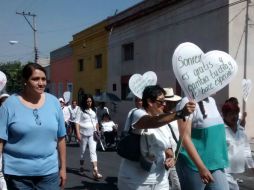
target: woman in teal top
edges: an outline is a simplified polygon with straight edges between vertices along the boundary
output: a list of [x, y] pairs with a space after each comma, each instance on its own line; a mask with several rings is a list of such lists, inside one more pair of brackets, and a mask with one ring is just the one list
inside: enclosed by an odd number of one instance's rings
[[65, 134], [66, 134], [62, 110], [56, 97], [44, 92], [46, 85], [46, 73], [43, 67], [34, 63], [25, 64], [22, 74], [24, 82], [24, 88], [22, 92], [18, 94], [14, 94], [9, 97], [0, 108], [0, 146], [1, 154], [3, 151], [3, 173], [9, 190], [17, 190], [22, 189], [31, 190], [35, 189], [42, 190], [57, 190], [64, 187], [66, 179], [66, 157]]
[[[226, 144], [224, 122], [219, 113], [214, 99], [210, 97], [204, 100], [199, 102], [195, 110], [191, 116], [186, 118], [186, 120], [180, 120], [178, 121], [180, 136], [183, 140], [183, 146], [180, 150], [176, 166], [180, 181], [182, 190], [202, 190], [206, 189], [213, 190], [227, 190], [229, 189], [224, 170], [228, 165], [227, 149]], [[178, 105], [179, 109], [189, 100], [185, 97]]]

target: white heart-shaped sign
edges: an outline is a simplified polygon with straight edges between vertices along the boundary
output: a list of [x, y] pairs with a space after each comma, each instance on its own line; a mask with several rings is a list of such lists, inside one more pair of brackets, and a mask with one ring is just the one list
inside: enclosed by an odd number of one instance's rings
[[148, 71], [142, 75], [138, 74], [133, 74], [129, 80], [129, 87], [132, 93], [139, 98], [142, 98], [143, 92], [146, 86], [153, 85], [155, 85], [157, 82], [157, 74], [152, 71]]
[[178, 81], [186, 96], [191, 99], [195, 99], [197, 102], [217, 92], [228, 84], [236, 74], [238, 69], [237, 65], [234, 59], [228, 54], [224, 52], [216, 50], [211, 51], [205, 54], [203, 52], [199, 47], [194, 44], [189, 42], [186, 42], [179, 45], [176, 49], [174, 53], [172, 58], [173, 68], [174, 73]]
[[3, 90], [7, 82], [7, 79], [5, 74], [1, 71], [0, 72], [0, 92]]
[[242, 82], [242, 92], [244, 101], [247, 102], [247, 100], [251, 92], [252, 88], [252, 81], [249, 79], [243, 79]]
[[63, 96], [65, 103], [68, 103], [70, 100], [71, 93], [69, 91], [65, 91], [63, 94]]

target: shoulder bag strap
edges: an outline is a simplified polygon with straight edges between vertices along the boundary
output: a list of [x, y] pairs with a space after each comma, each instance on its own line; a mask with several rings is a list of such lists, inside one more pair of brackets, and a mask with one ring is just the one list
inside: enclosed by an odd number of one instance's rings
[[171, 125], [172, 124], [168, 124], [168, 128], [169, 127], [172, 134], [173, 138], [174, 139], [177, 144], [178, 142], [178, 141], [174, 132]]
[[129, 122], [129, 126], [128, 133], [131, 133], [133, 129], [132, 128], [132, 124], [134, 112], [138, 109], [134, 109], [131, 113], [130, 115]]

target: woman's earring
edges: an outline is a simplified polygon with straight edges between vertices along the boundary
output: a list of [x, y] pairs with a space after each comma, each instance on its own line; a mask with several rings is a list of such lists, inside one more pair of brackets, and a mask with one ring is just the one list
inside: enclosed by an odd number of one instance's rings
[[28, 83], [24, 83], [24, 86], [28, 85], [26, 84]]

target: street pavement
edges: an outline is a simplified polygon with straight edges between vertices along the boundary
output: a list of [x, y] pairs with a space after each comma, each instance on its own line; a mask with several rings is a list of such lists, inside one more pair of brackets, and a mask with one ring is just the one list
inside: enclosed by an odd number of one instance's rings
[[97, 151], [98, 161], [98, 167], [100, 172], [103, 176], [102, 180], [97, 181], [93, 179], [92, 171], [92, 164], [91, 164], [88, 151], [86, 152], [85, 163], [85, 175], [81, 176], [79, 172], [80, 148], [74, 143], [67, 145], [67, 182], [64, 190], [117, 190], [117, 176], [120, 163], [120, 157], [113, 151]]
[[[93, 179], [92, 172], [92, 167], [89, 156], [89, 152], [86, 152], [85, 165], [85, 175], [79, 175], [79, 153], [80, 149], [78, 145], [74, 143], [70, 143], [72, 144], [67, 145], [67, 182], [64, 190], [117, 190], [117, 176], [121, 158], [113, 151], [108, 151], [104, 152], [102, 151], [98, 151], [98, 162], [99, 170], [103, 177], [101, 180], [97, 181]], [[254, 190], [254, 173], [248, 171], [243, 174], [236, 176], [244, 181], [240, 185], [240, 190]]]

